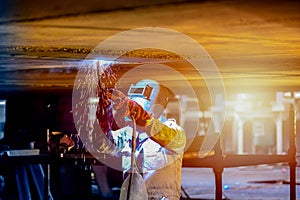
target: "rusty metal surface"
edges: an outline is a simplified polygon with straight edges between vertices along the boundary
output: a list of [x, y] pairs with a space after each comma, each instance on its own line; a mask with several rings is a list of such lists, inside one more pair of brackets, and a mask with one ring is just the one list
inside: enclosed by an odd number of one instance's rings
[[[29, 20], [1, 24], [0, 29], [1, 45], [0, 43], [1, 56], [14, 60], [24, 56], [32, 58], [33, 68], [35, 67], [35, 62], [40, 63], [45, 61], [39, 58], [82, 59], [98, 44], [102, 41], [117, 33], [134, 28], [150, 26], [169, 28], [183, 33], [194, 39], [207, 50], [216, 63], [223, 77], [226, 89], [235, 91], [279, 89], [286, 90], [299, 88], [299, 75], [300, 53], [299, 38], [300, 16], [299, 11], [300, 5], [299, 1], [243, 1], [231, 0], [229, 1], [196, 1], [156, 6], [146, 6], [130, 9], [113, 10], [109, 12], [94, 12], [82, 14], [82, 12], [69, 16], [56, 15], [57, 17], [30, 20], [30, 12], [25, 15]], [[61, 75], [68, 85], [72, 78], [64, 77], [64, 73], [54, 75], [60, 77]], [[1, 66], [13, 64], [1, 59]], [[20, 72], [20, 81], [22, 81], [23, 72]], [[14, 79], [7, 81], [14, 85]], [[46, 12], [44, 8], [39, 12]], [[65, 65], [59, 61], [58, 65]], [[46, 61], [43, 65], [49, 65]], [[22, 62], [18, 65], [22, 66]]]

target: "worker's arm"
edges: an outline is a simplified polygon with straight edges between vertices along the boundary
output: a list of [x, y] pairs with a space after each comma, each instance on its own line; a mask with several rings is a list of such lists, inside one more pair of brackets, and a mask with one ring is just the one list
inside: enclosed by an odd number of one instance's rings
[[145, 128], [146, 133], [148, 134], [150, 138], [162, 146], [170, 150], [177, 151], [182, 151], [185, 146], [186, 143], [186, 139], [185, 132], [181, 127], [176, 124], [175, 120], [167, 120], [167, 121], [163, 123], [157, 119], [156, 118], [152, 118], [152, 119], [148, 121], [148, 125]]

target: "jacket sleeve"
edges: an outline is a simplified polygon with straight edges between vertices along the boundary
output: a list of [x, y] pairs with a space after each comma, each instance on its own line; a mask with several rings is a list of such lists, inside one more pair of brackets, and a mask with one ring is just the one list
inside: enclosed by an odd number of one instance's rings
[[162, 146], [169, 150], [171, 150], [179, 153], [183, 151], [186, 143], [186, 137], [185, 132], [180, 126], [176, 124], [175, 120], [167, 120], [167, 121], [163, 123], [158, 120], [159, 119], [152, 118], [149, 122], [147, 128], [146, 126], [146, 131], [150, 138]]

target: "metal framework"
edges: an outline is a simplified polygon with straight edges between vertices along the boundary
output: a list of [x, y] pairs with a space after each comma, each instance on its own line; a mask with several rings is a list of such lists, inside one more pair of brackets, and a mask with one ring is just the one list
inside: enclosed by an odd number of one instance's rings
[[263, 164], [271, 164], [287, 162], [289, 164], [290, 172], [290, 200], [296, 200], [296, 164], [297, 166], [296, 157], [296, 113], [295, 109], [293, 105], [291, 105], [289, 113], [289, 147], [287, 155], [256, 155], [252, 154], [244, 155], [227, 155], [223, 154], [220, 143], [220, 137], [214, 148], [214, 154], [210, 156], [202, 158], [193, 157], [187, 159], [183, 159], [183, 167], [200, 168], [198, 167], [207, 168], [212, 168], [215, 175], [215, 200], [222, 200], [223, 196], [222, 191], [222, 175], [224, 168], [256, 165]]

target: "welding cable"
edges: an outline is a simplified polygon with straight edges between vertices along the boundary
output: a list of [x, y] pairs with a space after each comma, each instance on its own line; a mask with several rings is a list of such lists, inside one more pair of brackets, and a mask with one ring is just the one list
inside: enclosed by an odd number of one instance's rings
[[129, 181], [127, 193], [127, 200], [131, 199], [130, 198], [130, 193], [131, 187], [133, 180], [132, 175], [133, 177], [134, 170], [135, 162], [135, 158], [136, 142], [136, 122], [134, 116], [131, 116], [132, 120], [133, 128], [132, 139], [132, 143], [131, 160], [131, 165]]

